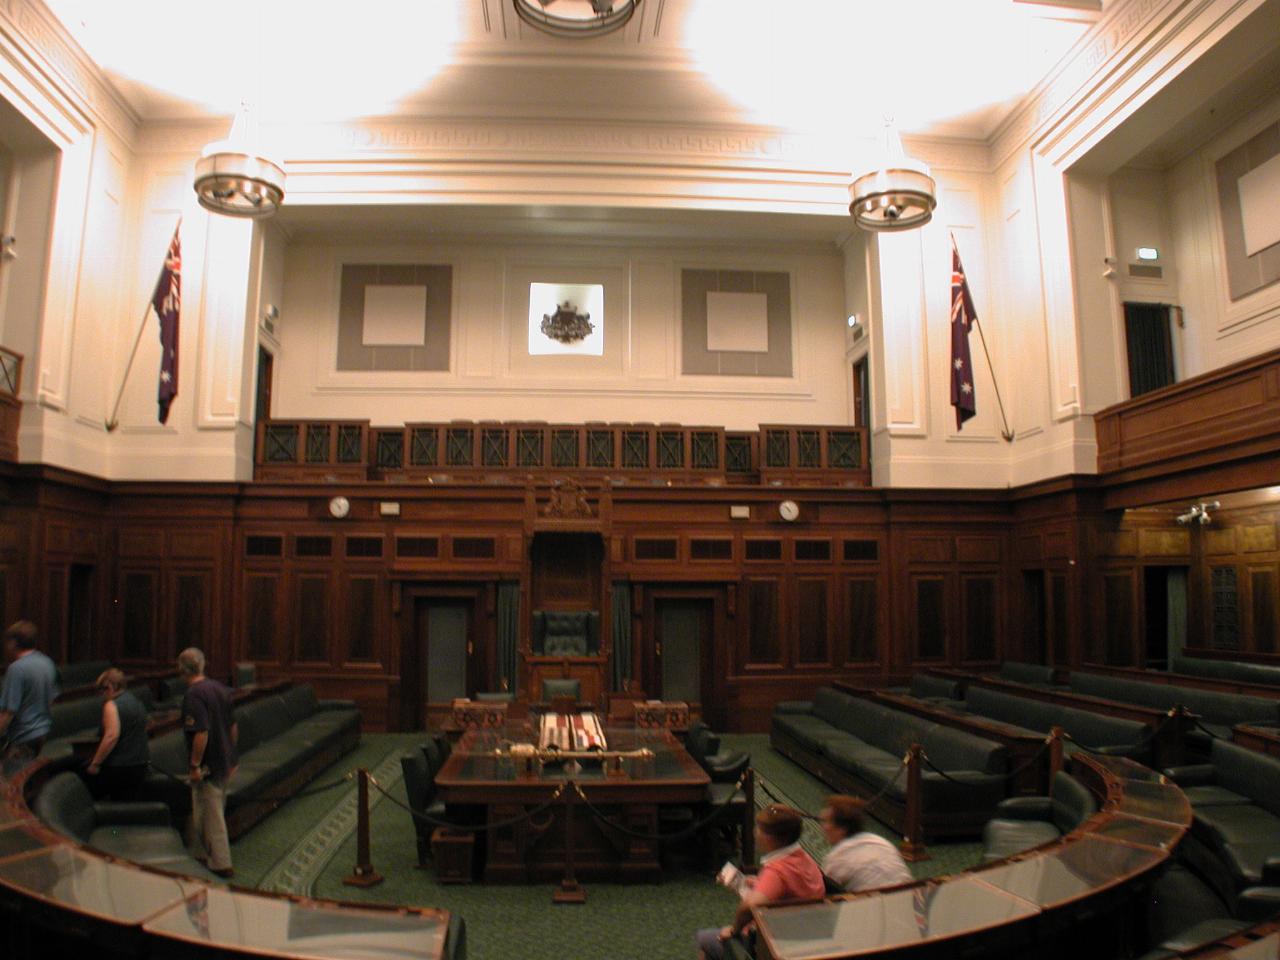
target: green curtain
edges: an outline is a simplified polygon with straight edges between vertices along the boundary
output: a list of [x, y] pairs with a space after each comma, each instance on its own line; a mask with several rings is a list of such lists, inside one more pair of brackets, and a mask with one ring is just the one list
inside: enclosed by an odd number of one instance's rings
[[632, 657], [632, 624], [630, 583], [623, 581], [613, 583], [611, 614], [611, 627], [613, 662], [613, 690], [622, 691], [631, 677]]
[[518, 582], [500, 582], [498, 586], [496, 602], [497, 632], [497, 679], [500, 689], [503, 680], [507, 681], [509, 692], [514, 695], [517, 691], [518, 672], [517, 667], [517, 652], [519, 636], [520, 608], [520, 586]]

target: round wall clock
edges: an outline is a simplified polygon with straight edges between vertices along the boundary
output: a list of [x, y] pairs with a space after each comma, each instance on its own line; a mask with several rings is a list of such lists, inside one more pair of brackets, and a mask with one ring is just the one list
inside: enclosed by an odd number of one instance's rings
[[349, 514], [350, 508], [350, 504], [347, 498], [342, 496], [335, 496], [330, 500], [328, 505], [329, 513], [336, 519], [340, 519], [344, 518]]
[[799, 506], [794, 500], [785, 500], [780, 503], [778, 507], [779, 516], [786, 522], [794, 522], [799, 518], [800, 510]]

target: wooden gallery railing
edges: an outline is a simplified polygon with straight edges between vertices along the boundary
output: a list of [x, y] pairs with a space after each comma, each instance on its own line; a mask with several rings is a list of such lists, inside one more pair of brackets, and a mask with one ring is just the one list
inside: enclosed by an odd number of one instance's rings
[[20, 420], [21, 404], [19, 397], [23, 359], [22, 355], [0, 346], [0, 460], [16, 462], [18, 457], [17, 440]]
[[570, 472], [640, 482], [671, 481], [676, 483], [869, 486], [868, 429], [848, 426], [762, 425], [757, 432], [727, 431], [723, 428], [639, 423], [552, 424], [532, 422], [466, 422], [411, 423], [400, 427], [372, 427], [367, 420], [271, 420], [258, 423], [255, 453], [255, 479], [262, 481], [322, 482], [472, 480], [506, 474], [516, 477]]

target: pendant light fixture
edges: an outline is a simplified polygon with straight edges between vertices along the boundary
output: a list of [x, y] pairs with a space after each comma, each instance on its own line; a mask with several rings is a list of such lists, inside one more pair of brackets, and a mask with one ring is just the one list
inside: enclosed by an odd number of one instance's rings
[[542, 32], [561, 37], [592, 37], [610, 33], [624, 26], [632, 17], [641, 0], [512, 0], [515, 11], [521, 19]]
[[855, 177], [849, 188], [850, 198], [849, 210], [858, 225], [864, 229], [878, 232], [914, 229], [928, 223], [937, 204], [935, 182], [924, 162], [906, 156], [900, 137], [891, 118], [886, 117], [879, 163], [875, 169]]
[[194, 186], [200, 205], [215, 213], [240, 218], [267, 218], [277, 212], [284, 198], [285, 173], [279, 164], [261, 155], [258, 150], [258, 127], [256, 118], [247, 102], [242, 102], [227, 139], [207, 144], [196, 164]]

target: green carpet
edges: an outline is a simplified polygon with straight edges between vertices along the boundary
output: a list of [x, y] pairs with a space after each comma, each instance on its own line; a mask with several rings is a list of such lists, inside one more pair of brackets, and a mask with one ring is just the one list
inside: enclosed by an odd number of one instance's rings
[[[551, 904], [552, 885], [502, 886], [438, 884], [430, 871], [417, 870], [413, 824], [407, 813], [385, 800], [371, 809], [372, 862], [386, 881], [369, 889], [344, 886], [342, 879], [350, 873], [355, 857], [355, 836], [341, 821], [350, 783], [344, 782], [330, 790], [291, 801], [232, 846], [238, 883], [289, 889], [310, 888], [314, 895], [345, 900], [439, 907], [460, 913], [466, 919], [469, 960], [496, 960], [516, 956], [529, 960], [687, 960], [694, 955], [692, 936], [697, 928], [724, 924], [730, 918], [737, 898], [714, 883], [709, 875], [688, 870], [667, 872], [661, 885], [586, 884], [588, 902], [583, 906], [555, 906]], [[782, 800], [815, 814], [829, 788], [771, 749], [765, 735], [724, 735], [725, 748], [749, 750], [758, 774]], [[422, 734], [365, 734], [360, 747], [316, 778], [315, 785], [334, 782], [356, 767], [382, 767], [422, 739]], [[978, 862], [980, 844], [931, 845], [932, 859], [911, 866], [917, 877], [955, 872]], [[802, 843], [819, 857], [826, 847], [815, 825], [808, 825]], [[396, 799], [405, 800], [402, 783], [387, 788]], [[889, 837], [890, 831], [874, 822], [871, 827]]]

